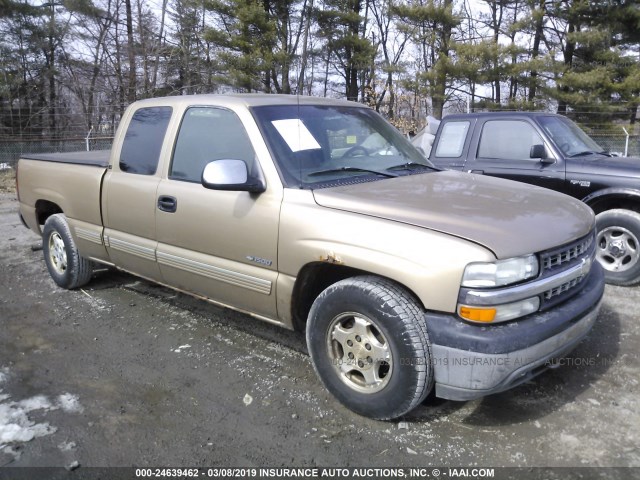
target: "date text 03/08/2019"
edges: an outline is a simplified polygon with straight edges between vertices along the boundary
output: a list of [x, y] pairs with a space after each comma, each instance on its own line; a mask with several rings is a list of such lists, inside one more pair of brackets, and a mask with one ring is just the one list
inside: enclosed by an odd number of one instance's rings
[[136, 468], [135, 473], [136, 478], [146, 477], [155, 478], [161, 477], [182, 478], [366, 478], [370, 479], [387, 478], [439, 478], [443, 477], [456, 478], [495, 478], [494, 468], [435, 468], [431, 467], [413, 468], [320, 468], [316, 467], [310, 468], [232, 468], [210, 467], [208, 468]]

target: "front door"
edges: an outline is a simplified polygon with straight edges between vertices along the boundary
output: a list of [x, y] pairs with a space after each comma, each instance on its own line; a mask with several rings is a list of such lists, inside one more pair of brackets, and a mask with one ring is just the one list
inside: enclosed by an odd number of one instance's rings
[[201, 176], [205, 165], [213, 160], [228, 159], [243, 160], [250, 169], [260, 168], [244, 126], [236, 114], [224, 108], [206, 107], [192, 107], [187, 109], [182, 120], [167, 177], [161, 180], [157, 193], [156, 221], [157, 257], [163, 279], [168, 284], [241, 309], [249, 310], [270, 319], [276, 319], [277, 239], [281, 197], [280, 190], [272, 188], [260, 194], [244, 192], [210, 190], [201, 186]]
[[[559, 159], [552, 162], [542, 162], [540, 158], [531, 158], [530, 154], [532, 145], [545, 145], [544, 140], [534, 125], [523, 119], [499, 119], [486, 121], [483, 125], [478, 126], [481, 130], [476, 152], [470, 152], [469, 160], [465, 166], [465, 170], [492, 176], [514, 180], [560, 191], [564, 191], [565, 174], [564, 163]], [[546, 147], [548, 154], [552, 155], [551, 148]]]

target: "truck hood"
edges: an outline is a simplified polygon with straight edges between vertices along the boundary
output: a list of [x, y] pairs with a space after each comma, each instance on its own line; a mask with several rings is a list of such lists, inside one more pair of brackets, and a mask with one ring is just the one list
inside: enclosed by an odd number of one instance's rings
[[640, 178], [640, 158], [636, 157], [611, 157], [595, 154], [597, 155], [591, 155], [566, 159], [567, 170], [567, 174], [596, 175], [600, 175], [624, 177], [630, 179], [636, 179]]
[[449, 171], [407, 176], [371, 182], [314, 190], [313, 194], [319, 206], [366, 215], [417, 226], [462, 238], [481, 245], [490, 250], [500, 259], [542, 251], [573, 241], [587, 234], [594, 226], [594, 215], [586, 205], [565, 195], [537, 187], [501, 179]]

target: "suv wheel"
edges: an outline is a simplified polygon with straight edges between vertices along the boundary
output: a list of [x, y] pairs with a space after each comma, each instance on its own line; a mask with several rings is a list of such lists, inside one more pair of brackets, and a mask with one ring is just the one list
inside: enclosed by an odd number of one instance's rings
[[631, 285], [640, 281], [640, 214], [633, 211], [621, 209], [616, 209], [599, 213], [596, 218], [597, 228], [596, 256], [598, 260], [605, 270], [605, 276], [607, 283], [623, 286]]

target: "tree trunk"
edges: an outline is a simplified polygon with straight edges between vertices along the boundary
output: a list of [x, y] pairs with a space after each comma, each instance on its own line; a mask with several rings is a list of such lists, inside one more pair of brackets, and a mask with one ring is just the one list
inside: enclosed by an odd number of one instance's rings
[[[536, 19], [534, 37], [531, 57], [534, 61], [539, 55], [539, 51], [543, 33], [544, 17], [544, 10], [545, 0], [540, 0], [540, 16]], [[528, 98], [529, 102], [533, 102], [536, 96], [537, 90], [537, 82], [538, 72], [533, 68], [530, 73], [530, 78]]]
[[127, 39], [128, 45], [129, 73], [128, 93], [127, 98], [129, 103], [135, 102], [136, 96], [136, 73], [135, 50], [133, 33], [132, 14], [131, 0], [125, 0], [126, 19]]
[[47, 61], [48, 67], [47, 71], [49, 92], [49, 125], [51, 135], [56, 135], [57, 126], [56, 117], [56, 89], [55, 66], [55, 44], [54, 40], [55, 26], [55, 5], [51, 2], [50, 9], [50, 13], [48, 39], [48, 50]]
[[163, 41], [167, 4], [168, 0], [163, 0], [162, 5], [161, 13], [160, 26], [158, 37], [158, 43], [155, 60], [150, 87], [153, 91], [157, 89], [157, 75], [160, 62], [160, 54], [164, 46]]
[[306, 0], [302, 10], [303, 12], [301, 21], [305, 21], [305, 25], [304, 29], [302, 51], [300, 62], [300, 71], [297, 83], [297, 92], [299, 93], [304, 91], [305, 76], [308, 60], [308, 46], [311, 21], [311, 13], [313, 10], [313, 0], [310, 0], [309, 6], [306, 8]]
[[138, 34], [140, 38], [140, 43], [142, 56], [143, 66], [143, 97], [149, 97], [149, 53], [151, 53], [147, 51], [146, 39], [146, 35], [143, 29], [143, 20], [141, 0], [137, 0], [136, 2], [138, 18]]
[[[575, 45], [574, 41], [570, 39], [570, 36], [567, 37], [566, 45], [563, 52], [564, 64], [565, 68], [567, 69], [571, 68], [574, 54], [575, 50]], [[564, 98], [560, 98], [558, 102], [558, 106], [557, 113], [564, 115], [566, 115], [567, 111], [567, 103]], [[571, 34], [575, 32], [575, 26], [573, 23], [569, 23], [568, 28], [568, 33]], [[564, 93], [568, 92], [568, 87], [559, 87], [560, 91]]]

